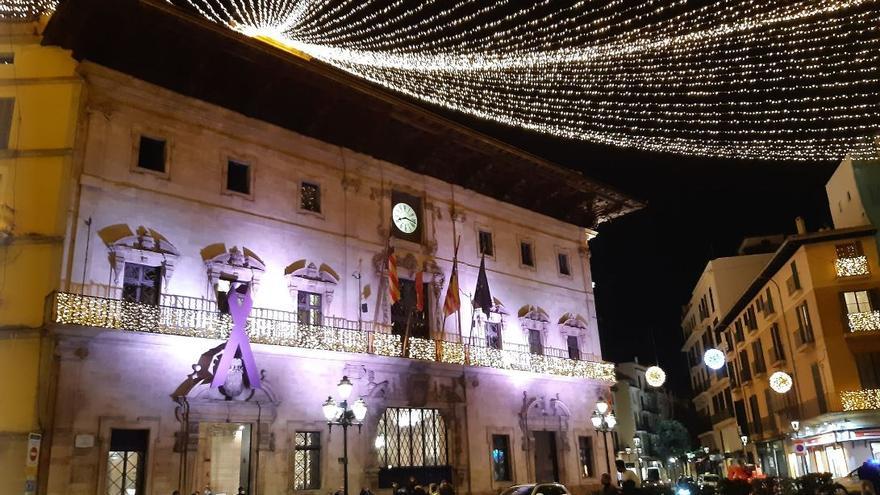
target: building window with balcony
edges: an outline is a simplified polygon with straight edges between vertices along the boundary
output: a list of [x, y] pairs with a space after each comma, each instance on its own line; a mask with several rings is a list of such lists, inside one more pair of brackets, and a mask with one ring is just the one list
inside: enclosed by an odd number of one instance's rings
[[775, 311], [774, 303], [771, 292], [769, 287], [766, 289], [764, 301], [764, 310], [765, 314], [773, 314]]
[[773, 347], [771, 355], [772, 355], [774, 362], [777, 362], [785, 360], [785, 355], [781, 337], [780, 332], [779, 325], [775, 323], [771, 327], [771, 338], [773, 342]]
[[752, 351], [754, 358], [754, 371], [755, 375], [766, 372], [766, 367], [762, 345], [761, 340], [757, 340], [752, 343]]
[[825, 391], [820, 369], [818, 363], [814, 363], [811, 367], [811, 373], [817, 398], [819, 413], [823, 414], [827, 412], [828, 408]]
[[748, 353], [746, 349], [742, 349], [739, 354], [739, 366], [741, 383], [745, 383], [751, 380], [751, 368], [749, 362]]
[[850, 331], [854, 332], [880, 330], [880, 312], [875, 309], [877, 305], [874, 302], [875, 297], [872, 291], [861, 290], [863, 291], [853, 291], [841, 293], [842, 303], [847, 325]]
[[538, 355], [544, 355], [544, 349], [542, 339], [542, 331], [534, 329], [530, 329], [528, 332], [528, 340], [530, 353]]
[[511, 465], [510, 458], [510, 443], [508, 435], [492, 435], [492, 450], [491, 454], [493, 470], [493, 481], [512, 481]]
[[502, 350], [502, 327], [501, 323], [495, 322], [485, 322], [486, 338], [486, 343], [487, 347], [499, 350]]
[[735, 322], [735, 339], [736, 343], [740, 343], [744, 341], [743, 325], [741, 319], [737, 319]]
[[569, 359], [580, 360], [579, 340], [577, 336], [569, 335], [566, 340], [567, 340], [567, 344], [568, 354]]
[[320, 455], [321, 449], [320, 436], [320, 432], [316, 431], [296, 431], [295, 436], [294, 449], [293, 456], [294, 490], [315, 490], [320, 489], [321, 484], [320, 469]]
[[322, 325], [322, 299], [321, 294], [313, 293], [305, 291], [297, 291], [297, 304], [298, 320], [300, 324], [317, 326]]
[[761, 434], [763, 431], [763, 426], [761, 420], [759, 405], [757, 396], [753, 395], [749, 399], [749, 405], [751, 414], [752, 424], [753, 428], [752, 431], [757, 434]]
[[808, 304], [805, 302], [796, 307], [796, 314], [798, 325], [797, 333], [798, 345], [802, 345], [814, 342], [814, 336], [810, 318]]
[[161, 267], [157, 266], [149, 266], [133, 263], [125, 263], [124, 272], [122, 298], [125, 301], [143, 304], [158, 305], [160, 297], [161, 277]]
[[754, 305], [750, 305], [747, 310], [746, 314], [744, 318], [747, 328], [752, 331], [757, 330], [758, 326], [755, 311]]
[[857, 241], [848, 243], [835, 245], [837, 256], [835, 263], [836, 274], [840, 278], [862, 276], [870, 274], [867, 258], [863, 253], [861, 243]]
[[855, 354], [855, 359], [862, 389], [880, 389], [880, 352], [860, 352]]

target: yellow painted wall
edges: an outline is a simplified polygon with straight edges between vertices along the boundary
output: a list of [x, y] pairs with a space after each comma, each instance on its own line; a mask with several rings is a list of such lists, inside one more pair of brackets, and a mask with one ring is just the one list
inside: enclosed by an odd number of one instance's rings
[[45, 23], [3, 24], [0, 30], [0, 53], [14, 53], [14, 63], [0, 65], [0, 98], [15, 98], [15, 104], [8, 144], [0, 152], [0, 376], [6, 377], [0, 399], [0, 493], [24, 493], [26, 449], [28, 432], [42, 432], [38, 411], [44, 408], [47, 373], [40, 373], [41, 346], [45, 344], [38, 329], [43, 322], [46, 296], [59, 288], [65, 228], [71, 188], [72, 153], [79, 109], [80, 80], [76, 73], [77, 65], [68, 52], [57, 48], [41, 46], [39, 33]]

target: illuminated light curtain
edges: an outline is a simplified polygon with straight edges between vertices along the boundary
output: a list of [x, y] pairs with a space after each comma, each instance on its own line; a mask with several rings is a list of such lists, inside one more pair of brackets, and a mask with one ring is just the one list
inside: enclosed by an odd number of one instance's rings
[[877, 0], [763, 2], [759, 0], [723, 0], [697, 8], [682, 0], [669, 2], [577, 1], [561, 6], [548, 0], [510, 4], [484, 0], [462, 0], [442, 4], [410, 0], [174, 0], [213, 21], [251, 36], [265, 37], [395, 91], [463, 113], [548, 134], [609, 145], [680, 154], [732, 158], [796, 160], [841, 159], [847, 152], [858, 159], [877, 156], [870, 139], [880, 130], [880, 10]]

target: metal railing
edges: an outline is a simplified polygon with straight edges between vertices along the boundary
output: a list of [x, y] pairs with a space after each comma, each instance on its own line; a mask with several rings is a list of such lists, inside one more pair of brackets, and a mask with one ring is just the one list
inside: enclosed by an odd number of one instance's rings
[[[363, 353], [473, 366], [480, 366], [601, 380], [611, 382], [615, 380], [614, 364], [597, 361], [568, 359], [568, 349], [543, 348], [545, 354], [531, 354], [527, 345], [504, 343], [502, 349], [487, 347], [485, 340], [476, 338], [459, 342], [456, 335], [440, 339], [410, 337], [405, 343], [402, 335], [392, 333], [391, 326], [366, 321], [361, 322], [332, 317], [323, 317], [322, 325], [300, 324], [297, 313], [263, 308], [252, 308], [246, 329], [250, 342], [331, 351]], [[57, 324], [87, 326], [128, 331], [220, 339], [226, 339], [232, 327], [231, 317], [219, 311], [214, 301], [186, 296], [162, 294], [158, 305], [144, 304], [113, 298], [67, 293], [54, 293], [48, 298], [49, 321]]]

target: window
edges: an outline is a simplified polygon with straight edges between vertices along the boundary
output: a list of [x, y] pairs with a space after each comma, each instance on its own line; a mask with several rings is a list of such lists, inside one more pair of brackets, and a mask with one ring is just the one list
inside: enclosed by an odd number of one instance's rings
[[295, 443], [293, 456], [294, 490], [313, 490], [320, 489], [321, 482], [320, 475], [320, 455], [321, 449], [320, 436], [320, 432], [314, 431], [297, 431], [295, 434]]
[[739, 364], [741, 384], [750, 381], [751, 377], [751, 369], [749, 365], [749, 362], [747, 350], [744, 349], [740, 351], [739, 358]]
[[447, 433], [445, 421], [437, 409], [406, 408], [386, 408], [379, 420], [377, 431], [378, 458], [382, 467], [443, 466], [449, 465], [447, 452]]
[[773, 342], [773, 357], [775, 361], [781, 361], [785, 359], [785, 355], [778, 324], [774, 323], [771, 327], [771, 338]]
[[869, 295], [867, 291], [854, 291], [852, 292], [844, 292], [844, 298], [846, 313], [849, 314], [863, 313], [870, 312], [872, 308], [871, 307]]
[[313, 183], [303, 181], [300, 186], [300, 207], [302, 210], [316, 213], [321, 213], [321, 196], [320, 185]]
[[772, 295], [769, 287], [766, 289], [764, 303], [764, 310], [766, 314], [771, 314], [775, 312]]
[[740, 343], [744, 341], [743, 326], [741, 319], [737, 319], [734, 326], [735, 328], [735, 337], [736, 343]]
[[753, 395], [749, 399], [749, 403], [751, 415], [753, 429], [752, 431], [757, 434], [761, 434], [763, 430], [757, 396]]
[[125, 263], [124, 268], [124, 273], [122, 297], [123, 301], [154, 305], [158, 305], [160, 296], [161, 267], [149, 266], [132, 263]]
[[756, 341], [752, 343], [752, 351], [754, 359], [754, 370], [755, 374], [764, 373], [766, 369], [765, 361], [763, 352], [762, 343], [760, 340], [756, 340]]
[[543, 347], [542, 340], [541, 331], [536, 329], [528, 329], [528, 338], [530, 353], [539, 355], [543, 355]]
[[789, 293], [791, 293], [802, 288], [800, 283], [798, 270], [797, 269], [796, 262], [792, 261], [790, 265], [791, 273], [791, 278], [789, 279], [791, 283], [789, 287]]
[[492, 435], [492, 451], [493, 481], [512, 481], [512, 476], [510, 465], [510, 460], [509, 435]]
[[752, 331], [758, 328], [754, 305], [750, 305], [747, 309], [746, 315], [744, 319], [747, 327]]
[[821, 375], [820, 369], [817, 363], [814, 363], [811, 367], [811, 372], [814, 384], [820, 414], [825, 414], [828, 410], [824, 387]]
[[577, 336], [567, 336], [568, 358], [575, 360], [580, 360], [580, 354], [578, 338]]
[[[219, 313], [229, 314], [229, 292], [235, 279], [222, 275], [218, 280], [217, 287], [217, 305]], [[247, 291], [248, 283], [240, 283], [236, 290], [243, 294]]]
[[522, 241], [520, 244], [521, 264], [524, 266], [533, 267], [535, 266], [533, 252], [533, 245], [529, 242]]
[[111, 429], [110, 447], [107, 462], [107, 495], [145, 495], [145, 472], [147, 448], [149, 435], [149, 430], [137, 429]]
[[714, 313], [715, 311], [715, 306], [712, 288], [710, 286], [708, 294], [709, 296], [709, 301], [711, 305], [711, 312]]
[[14, 113], [15, 98], [0, 98], [0, 149], [8, 149]]
[[502, 349], [501, 327], [500, 323], [487, 322], [485, 325], [486, 331], [486, 342], [488, 347], [500, 350]]
[[492, 233], [484, 230], [479, 230], [478, 233], [479, 250], [479, 254], [491, 257], [495, 256], [494, 255], [494, 249], [493, 242]]
[[250, 181], [250, 167], [248, 164], [233, 160], [227, 160], [226, 190], [243, 194], [250, 195], [251, 186]]
[[322, 298], [320, 294], [303, 291], [297, 291], [297, 300], [298, 320], [300, 324], [311, 325], [322, 325]]
[[855, 359], [860, 379], [861, 389], [880, 389], [880, 352], [869, 352], [861, 353], [855, 353]]
[[798, 325], [798, 344], [800, 345], [814, 341], [813, 331], [812, 329], [808, 306], [806, 302], [796, 307], [796, 313]]
[[558, 253], [557, 258], [558, 256], [558, 270], [561, 275], [570, 276], [571, 273], [568, 254], [564, 253]]
[[835, 246], [836, 252], [838, 258], [853, 258], [858, 257], [863, 255], [861, 243], [857, 241], [843, 244], [839, 244]]
[[145, 136], [140, 136], [140, 140], [138, 150], [138, 156], [137, 167], [143, 169], [163, 173], [166, 171], [166, 141], [162, 139], [158, 139]]
[[578, 444], [580, 467], [582, 477], [594, 477], [594, 457], [592, 441], [592, 437], [582, 436], [578, 436]]

